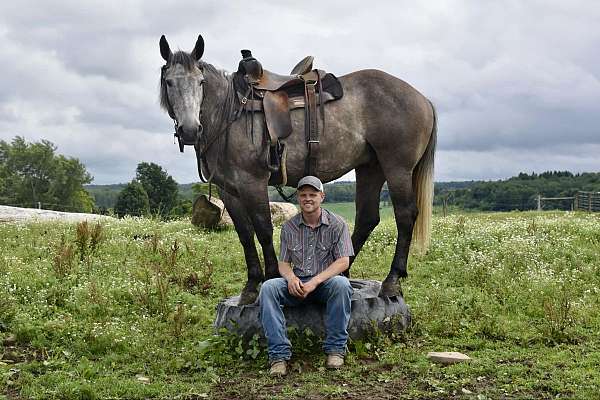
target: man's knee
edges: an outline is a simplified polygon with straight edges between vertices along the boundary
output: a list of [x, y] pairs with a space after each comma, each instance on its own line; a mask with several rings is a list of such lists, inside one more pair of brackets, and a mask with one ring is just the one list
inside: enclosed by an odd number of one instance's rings
[[330, 287], [332, 292], [342, 294], [347, 293], [352, 294], [353, 289], [348, 278], [344, 276], [339, 275], [331, 278]]
[[259, 297], [270, 296], [276, 294], [281, 290], [282, 286], [286, 287], [284, 278], [275, 278], [264, 281], [261, 288]]

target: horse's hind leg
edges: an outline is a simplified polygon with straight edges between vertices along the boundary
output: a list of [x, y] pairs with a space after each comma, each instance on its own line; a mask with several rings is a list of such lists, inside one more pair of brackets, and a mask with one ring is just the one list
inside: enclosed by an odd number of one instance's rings
[[[356, 195], [355, 199], [356, 207], [355, 227], [352, 236], [352, 240], [355, 256], [350, 258], [351, 265], [359, 253], [370, 234], [380, 221], [379, 206], [381, 189], [385, 181], [385, 177], [377, 160], [374, 160], [368, 164], [362, 165], [356, 168]], [[349, 270], [347, 272], [349, 276]]]
[[393, 296], [402, 295], [401, 287], [399, 282], [399, 278], [407, 277], [407, 262], [414, 224], [418, 213], [415, 196], [412, 185], [412, 175], [411, 171], [394, 170], [390, 171], [385, 170], [391, 200], [393, 205], [396, 225], [398, 234], [395, 251], [389, 274], [383, 282], [381, 287], [380, 296]]

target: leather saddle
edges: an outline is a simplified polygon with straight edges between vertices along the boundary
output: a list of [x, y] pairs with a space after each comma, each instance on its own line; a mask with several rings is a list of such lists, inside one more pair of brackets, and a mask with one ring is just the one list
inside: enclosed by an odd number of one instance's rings
[[[314, 176], [319, 140], [319, 134], [324, 132], [324, 104], [330, 101], [337, 100], [343, 96], [343, 90], [340, 82], [334, 75], [321, 70], [313, 69], [314, 57], [308, 56], [301, 60], [292, 70], [290, 75], [282, 75], [263, 69], [262, 64], [254, 58], [249, 50], [242, 50], [242, 59], [239, 64], [238, 71], [238, 76], [243, 77], [245, 88], [238, 88], [238, 96], [246, 111], [263, 111], [265, 120], [270, 148], [267, 165], [272, 172], [272, 177], [269, 184], [285, 185], [287, 179], [285, 171], [285, 148], [280, 140], [289, 136], [292, 132], [292, 127], [290, 111], [294, 109], [305, 108], [305, 130], [309, 155], [306, 162], [305, 174]], [[318, 119], [319, 110], [321, 118], [320, 125]]]

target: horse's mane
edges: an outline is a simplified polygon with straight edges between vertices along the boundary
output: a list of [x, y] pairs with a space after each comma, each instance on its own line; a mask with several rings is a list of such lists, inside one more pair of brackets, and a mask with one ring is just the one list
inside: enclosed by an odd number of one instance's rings
[[171, 66], [179, 64], [183, 66], [185, 71], [189, 72], [193, 70], [195, 66], [201, 69], [205, 75], [212, 75], [223, 79], [224, 82], [228, 82], [227, 87], [221, 100], [220, 104], [213, 108], [211, 114], [205, 116], [205, 130], [208, 132], [215, 132], [220, 133], [232, 120], [236, 116], [237, 98], [236, 93], [231, 80], [235, 74], [231, 75], [224, 70], [219, 69], [208, 63], [202, 60], [196, 61], [191, 54], [183, 51], [177, 51], [162, 68], [160, 82], [159, 100], [161, 108], [168, 112], [170, 107], [167, 92], [167, 86], [164, 77], [165, 70]]

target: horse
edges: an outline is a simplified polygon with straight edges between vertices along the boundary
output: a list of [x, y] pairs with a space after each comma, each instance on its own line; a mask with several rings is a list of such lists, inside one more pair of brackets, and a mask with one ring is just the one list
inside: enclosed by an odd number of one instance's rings
[[[437, 130], [436, 110], [429, 100], [406, 82], [380, 70], [370, 69], [353, 72], [338, 78], [343, 88], [343, 98], [325, 104], [324, 123], [326, 130], [320, 138], [316, 176], [324, 182], [335, 180], [354, 169], [356, 177], [356, 208], [355, 225], [351, 238], [356, 258], [370, 234], [380, 221], [379, 206], [382, 187], [387, 182], [397, 230], [397, 237], [394, 255], [389, 272], [381, 285], [380, 296], [402, 296], [401, 278], [407, 278], [407, 262], [411, 240], [423, 253], [429, 246], [433, 192], [433, 177]], [[193, 50], [172, 52], [164, 34], [159, 41], [160, 54], [166, 63], [162, 68], [160, 82], [160, 105], [175, 122], [175, 132], [183, 152], [183, 146], [194, 146], [200, 178], [207, 175], [218, 188], [224, 204], [232, 219], [244, 252], [247, 269], [247, 281], [240, 296], [239, 305], [250, 304], [256, 302], [261, 282], [278, 276], [278, 262], [273, 243], [273, 227], [269, 208], [268, 183], [272, 173], [265, 161], [269, 151], [263, 114], [257, 111], [240, 118], [241, 103], [234, 84], [239, 72], [230, 73], [215, 67], [202, 59], [205, 45], [203, 37], [199, 35]], [[290, 110], [293, 133], [283, 140], [287, 150], [287, 185], [294, 188], [304, 175], [308, 152], [305, 134], [305, 115], [303, 110]], [[254, 238], [255, 234], [261, 246], [265, 264], [263, 273]]]

